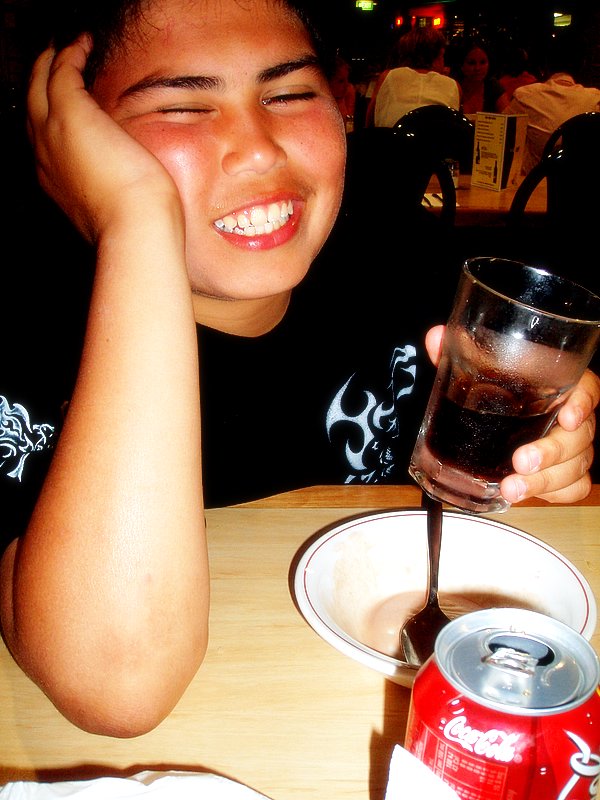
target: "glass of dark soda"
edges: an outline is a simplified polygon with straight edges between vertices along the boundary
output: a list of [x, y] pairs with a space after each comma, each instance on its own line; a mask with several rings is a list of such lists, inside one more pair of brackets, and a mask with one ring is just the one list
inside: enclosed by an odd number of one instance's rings
[[481, 257], [465, 261], [444, 339], [436, 378], [411, 460], [410, 474], [428, 494], [472, 513], [505, 511], [509, 504], [500, 494], [500, 481], [513, 471], [512, 456], [517, 447], [544, 436], [554, 424], [559, 410], [591, 360], [600, 338], [600, 298], [576, 283], [540, 268], [505, 259]]

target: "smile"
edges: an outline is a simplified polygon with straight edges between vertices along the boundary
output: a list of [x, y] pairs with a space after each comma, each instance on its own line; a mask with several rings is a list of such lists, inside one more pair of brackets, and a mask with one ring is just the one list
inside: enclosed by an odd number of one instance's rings
[[287, 224], [294, 212], [293, 203], [289, 201], [253, 207], [251, 211], [246, 211], [235, 214], [229, 214], [215, 221], [214, 225], [221, 231], [247, 237], [254, 237], [274, 233]]

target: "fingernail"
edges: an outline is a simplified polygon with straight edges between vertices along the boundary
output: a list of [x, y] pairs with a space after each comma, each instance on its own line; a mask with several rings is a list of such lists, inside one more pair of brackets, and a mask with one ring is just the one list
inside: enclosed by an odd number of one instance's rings
[[526, 493], [527, 489], [526, 483], [522, 480], [515, 477], [512, 481], [512, 487], [514, 491], [514, 498], [511, 502], [517, 502], [524, 498]]
[[541, 455], [537, 449], [532, 449], [527, 452], [527, 456], [529, 472], [533, 472], [537, 471], [540, 467], [541, 463]]

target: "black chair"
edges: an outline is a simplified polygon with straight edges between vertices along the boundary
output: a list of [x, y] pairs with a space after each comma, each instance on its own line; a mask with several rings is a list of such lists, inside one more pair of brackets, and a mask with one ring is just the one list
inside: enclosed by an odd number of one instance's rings
[[[448, 165], [433, 156], [418, 138], [408, 136], [391, 128], [375, 128], [358, 129], [347, 135], [348, 149], [345, 189], [341, 212], [349, 219], [353, 219], [359, 224], [364, 222], [366, 209], [376, 207], [386, 214], [389, 222], [409, 235], [415, 226], [429, 218], [432, 225], [441, 231], [451, 229], [454, 223], [456, 206], [456, 193]], [[435, 175], [438, 179], [442, 201], [441, 209], [428, 211], [424, 199], [430, 180]]]
[[[597, 226], [600, 219], [600, 112], [590, 112], [573, 117], [558, 128], [550, 137], [541, 160], [525, 177], [514, 197], [508, 216], [508, 232], [516, 248], [520, 244], [527, 253], [535, 249], [541, 262], [553, 271], [571, 278], [600, 294], [600, 276]], [[527, 214], [527, 205], [532, 193], [544, 179], [547, 187], [547, 211], [536, 225]]]
[[563, 140], [568, 147], [579, 146], [596, 148], [600, 139], [600, 112], [587, 112], [575, 116], [567, 120], [553, 131], [546, 142], [543, 152], [542, 158], [548, 156], [557, 149], [559, 149]]
[[439, 105], [427, 105], [412, 110], [399, 119], [393, 129], [403, 134], [416, 137], [421, 141], [423, 146], [429, 148], [434, 157], [441, 160], [451, 160], [458, 161], [462, 173], [471, 173], [474, 143], [475, 125], [461, 112], [450, 107]]
[[[369, 280], [369, 266], [376, 261], [384, 261], [391, 271], [401, 271], [406, 277], [405, 290], [409, 296], [414, 293], [414, 302], [428, 302], [417, 293], [423, 290], [422, 276], [427, 275], [426, 285], [441, 298], [452, 296], [455, 278], [459, 268], [455, 251], [455, 226], [456, 192], [447, 166], [434, 163], [430, 156], [423, 152], [416, 141], [399, 135], [390, 128], [363, 128], [347, 134], [348, 148], [346, 179], [341, 211], [330, 239], [337, 258], [343, 260], [348, 281]], [[442, 208], [430, 208], [422, 203], [429, 183], [436, 171], [444, 187]]]

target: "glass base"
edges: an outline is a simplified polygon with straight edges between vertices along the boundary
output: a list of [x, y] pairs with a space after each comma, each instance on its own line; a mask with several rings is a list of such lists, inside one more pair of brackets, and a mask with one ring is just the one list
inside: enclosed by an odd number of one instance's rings
[[412, 461], [409, 468], [409, 473], [424, 491], [433, 498], [450, 504], [471, 514], [500, 513], [505, 512], [511, 504], [500, 495], [499, 484], [475, 478], [457, 470], [445, 467], [439, 464], [439, 475], [434, 479]]

